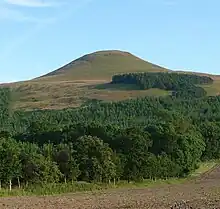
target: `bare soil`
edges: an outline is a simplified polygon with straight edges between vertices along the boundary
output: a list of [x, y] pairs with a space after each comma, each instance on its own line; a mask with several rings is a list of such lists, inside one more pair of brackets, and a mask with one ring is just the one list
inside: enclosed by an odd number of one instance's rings
[[196, 179], [190, 180], [184, 184], [178, 185], [169, 185], [159, 186], [152, 188], [122, 189], [118, 189], [96, 192], [92, 192], [60, 195], [56, 196], [34, 197], [16, 197], [0, 198], [0, 209], [36, 209], [40, 208], [45, 209], [175, 209], [190, 209], [188, 208], [197, 209], [220, 209], [220, 167], [216, 167], [216, 168]]

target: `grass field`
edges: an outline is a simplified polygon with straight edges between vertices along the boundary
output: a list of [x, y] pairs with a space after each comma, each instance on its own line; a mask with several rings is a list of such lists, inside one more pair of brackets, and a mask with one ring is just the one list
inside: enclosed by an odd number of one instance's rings
[[203, 87], [207, 92], [209, 96], [213, 96], [220, 95], [220, 80], [215, 80], [213, 84], [211, 85], [204, 85]]

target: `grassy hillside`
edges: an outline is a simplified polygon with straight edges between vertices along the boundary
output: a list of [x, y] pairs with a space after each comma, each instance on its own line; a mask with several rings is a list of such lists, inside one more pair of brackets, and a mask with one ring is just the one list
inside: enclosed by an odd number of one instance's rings
[[[143, 60], [127, 52], [117, 51], [101, 51], [86, 55], [50, 73], [38, 78], [28, 81], [9, 84], [12, 87], [14, 95], [14, 108], [19, 109], [59, 109], [69, 107], [75, 107], [80, 105], [90, 99], [98, 99], [106, 101], [116, 101], [150, 95], [151, 96], [159, 96], [168, 95], [170, 92], [158, 89], [140, 90], [121, 85], [108, 86], [108, 84], [112, 76], [119, 73], [138, 72], [167, 72], [168, 69], [159, 66]], [[220, 86], [218, 77], [212, 77], [216, 80], [212, 86], [204, 86], [209, 95], [217, 95], [220, 91]]]
[[163, 72], [168, 70], [164, 68], [145, 61], [127, 52], [117, 51], [101, 51], [86, 55], [46, 75], [29, 81], [21, 82], [10, 84], [13, 90], [15, 99], [15, 109], [59, 109], [67, 107], [74, 107], [78, 106], [89, 99], [99, 99], [109, 101], [115, 101], [149, 95], [157, 95], [159, 96], [166, 95], [170, 93], [162, 90], [150, 90], [144, 91], [121, 88], [108, 88], [106, 85], [105, 88], [99, 88], [99, 85], [108, 83], [113, 75], [120, 73], [131, 72]]
[[38, 80], [68, 80], [110, 80], [113, 75], [118, 73], [131, 72], [142, 72], [167, 71], [167, 69], [161, 67], [143, 60], [127, 52], [117, 51], [101, 51], [90, 54], [88, 54], [80, 58], [73, 61], [57, 70], [50, 73], [37, 79]]

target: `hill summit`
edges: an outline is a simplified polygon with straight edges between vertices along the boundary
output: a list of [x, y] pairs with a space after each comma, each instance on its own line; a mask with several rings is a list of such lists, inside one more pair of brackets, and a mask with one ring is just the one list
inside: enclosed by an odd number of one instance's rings
[[93, 53], [87, 54], [69, 63], [64, 66], [41, 77], [40, 79], [44, 78], [55, 80], [70, 80], [105, 79], [109, 80], [115, 74], [129, 72], [161, 72], [168, 71], [167, 69], [143, 60], [128, 52], [116, 50], [106, 50], [104, 51], [98, 51]]

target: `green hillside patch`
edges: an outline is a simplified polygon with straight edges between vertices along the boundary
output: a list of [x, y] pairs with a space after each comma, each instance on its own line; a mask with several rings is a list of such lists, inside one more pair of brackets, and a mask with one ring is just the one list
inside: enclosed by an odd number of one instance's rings
[[208, 96], [213, 96], [220, 95], [220, 80], [214, 80], [213, 84], [206, 85], [202, 85], [202, 86], [206, 91]]

